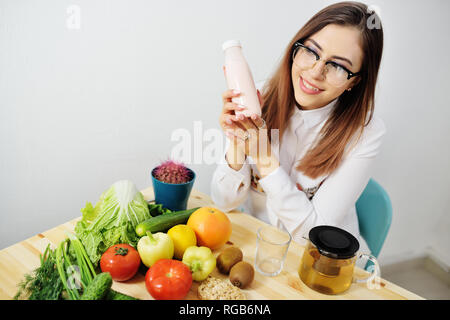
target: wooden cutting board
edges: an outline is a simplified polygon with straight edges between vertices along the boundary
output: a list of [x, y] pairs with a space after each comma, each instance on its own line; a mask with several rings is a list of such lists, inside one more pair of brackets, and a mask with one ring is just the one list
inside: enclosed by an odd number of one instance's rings
[[[301, 245], [295, 242], [291, 242], [283, 270], [277, 277], [267, 277], [255, 272], [255, 278], [249, 288], [243, 290], [248, 299], [270, 299], [274, 300], [299, 299], [424, 299], [419, 296], [381, 278], [379, 289], [370, 289], [364, 284], [354, 284], [345, 293], [338, 295], [325, 295], [308, 288], [300, 279], [297, 272], [304, 249]], [[39, 255], [43, 252], [49, 243], [54, 247], [66, 237], [66, 231], [73, 232], [76, 223], [80, 217], [6, 248], [0, 251], [0, 299], [11, 299], [17, 293], [17, 285], [23, 278], [24, 274], [28, 273], [38, 267], [40, 263]], [[254, 261], [257, 229], [265, 223], [247, 214], [235, 210], [227, 214], [232, 223], [232, 234], [230, 238], [230, 242], [241, 249], [244, 255], [244, 260], [253, 265]], [[145, 287], [143, 274], [138, 273], [134, 278], [126, 282], [113, 282], [113, 289], [140, 299], [153, 299]], [[209, 196], [193, 189], [187, 208], [203, 206], [215, 206]], [[194, 282], [186, 299], [197, 299], [197, 290], [199, 283]], [[153, 190], [151, 187], [142, 191], [146, 200], [154, 199]], [[367, 275], [366, 271], [356, 267], [355, 277], [363, 277]], [[219, 273], [216, 268], [211, 275], [224, 279], [228, 278]], [[225, 248], [232, 244], [228, 244], [220, 249], [213, 251], [216, 256]]]

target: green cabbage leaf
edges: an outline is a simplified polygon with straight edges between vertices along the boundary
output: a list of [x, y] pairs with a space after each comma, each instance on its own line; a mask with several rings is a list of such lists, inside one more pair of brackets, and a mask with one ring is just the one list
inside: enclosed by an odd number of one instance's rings
[[135, 227], [140, 223], [150, 218], [149, 207], [142, 194], [131, 181], [126, 180], [122, 180], [115, 183], [107, 190], [103, 193], [94, 207], [90, 202], [87, 202], [85, 208], [81, 209], [82, 215], [82, 219], [77, 222], [75, 229], [76, 235], [83, 244], [92, 263], [97, 266], [102, 254], [110, 247], [115, 244], [122, 243], [127, 243], [135, 247], [139, 239], [135, 232]]

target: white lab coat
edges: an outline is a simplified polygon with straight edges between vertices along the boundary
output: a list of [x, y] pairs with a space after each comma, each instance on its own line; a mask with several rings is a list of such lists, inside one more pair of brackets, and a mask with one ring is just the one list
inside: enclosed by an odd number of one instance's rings
[[295, 241], [305, 244], [303, 237], [308, 237], [309, 229], [318, 225], [332, 225], [343, 229], [351, 233], [360, 240], [355, 204], [371, 177], [371, 168], [375, 158], [379, 151], [382, 139], [386, 131], [383, 121], [379, 118], [374, 116], [355, 147], [344, 159], [340, 166], [332, 173], [315, 179], [311, 179], [295, 169], [298, 162], [304, 155], [326, 121], [337, 100], [334, 100], [325, 106], [314, 110], [300, 110], [296, 105], [280, 146], [273, 142], [271, 148], [279, 160], [281, 166], [262, 179], [252, 158], [248, 156], [239, 172], [228, 166], [225, 156], [231, 141], [226, 137], [226, 147], [213, 175], [211, 183], [211, 197], [217, 207], [224, 212], [237, 209], [250, 214], [261, 220], [289, 231]]

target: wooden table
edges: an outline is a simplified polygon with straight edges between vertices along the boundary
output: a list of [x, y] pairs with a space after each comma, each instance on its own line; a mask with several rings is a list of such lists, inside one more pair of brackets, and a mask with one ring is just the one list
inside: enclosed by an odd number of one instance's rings
[[[341, 295], [325, 295], [312, 290], [301, 281], [297, 272], [304, 247], [295, 242], [291, 242], [283, 270], [277, 277], [267, 277], [255, 272], [255, 278], [249, 288], [243, 290], [248, 299], [271, 299], [275, 300], [296, 299], [391, 299], [423, 299], [423, 298], [381, 278], [379, 289], [369, 289], [366, 284], [352, 284], [351, 288]], [[80, 217], [6, 248], [0, 251], [0, 299], [11, 299], [17, 291], [17, 285], [23, 278], [24, 274], [29, 272], [40, 265], [39, 256], [50, 242], [55, 247], [66, 236], [65, 231], [72, 231]], [[257, 229], [265, 223], [247, 214], [235, 210], [227, 214], [232, 223], [232, 234], [229, 241], [238, 246], [243, 252], [245, 261], [253, 264], [255, 252], [256, 234]], [[134, 278], [126, 282], [113, 282], [113, 289], [140, 299], [153, 299], [145, 288], [144, 275], [138, 273]], [[203, 206], [215, 206], [209, 196], [193, 189], [188, 204], [188, 208]], [[186, 299], [197, 299], [197, 288], [199, 284], [194, 282]], [[153, 199], [153, 189], [151, 187], [142, 191], [146, 200]], [[355, 276], [364, 277], [367, 273], [362, 269], [356, 267]], [[221, 278], [227, 278], [218, 272], [216, 267], [212, 275]], [[213, 252], [216, 256], [227, 246]]]

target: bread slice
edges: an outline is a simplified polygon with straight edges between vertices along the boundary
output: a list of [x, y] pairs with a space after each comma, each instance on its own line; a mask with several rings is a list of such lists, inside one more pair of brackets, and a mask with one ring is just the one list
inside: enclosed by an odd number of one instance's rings
[[228, 279], [223, 280], [212, 276], [208, 276], [198, 287], [198, 297], [203, 300], [246, 300], [246, 295], [242, 290], [237, 287], [232, 285]]

